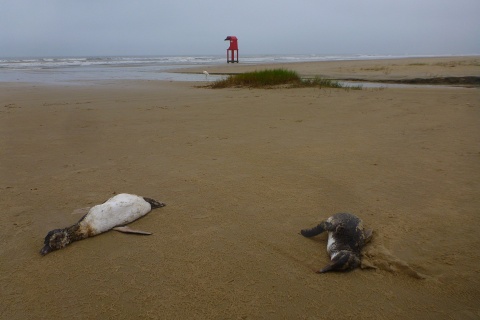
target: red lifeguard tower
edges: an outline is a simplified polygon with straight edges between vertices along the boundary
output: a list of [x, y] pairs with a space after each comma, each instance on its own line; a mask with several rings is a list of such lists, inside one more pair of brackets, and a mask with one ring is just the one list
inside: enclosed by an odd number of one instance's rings
[[225, 40], [224, 41], [230, 40], [230, 45], [228, 49], [227, 50], [227, 63], [233, 62], [231, 63], [239, 62], [238, 51], [238, 40], [236, 36], [227, 36]]

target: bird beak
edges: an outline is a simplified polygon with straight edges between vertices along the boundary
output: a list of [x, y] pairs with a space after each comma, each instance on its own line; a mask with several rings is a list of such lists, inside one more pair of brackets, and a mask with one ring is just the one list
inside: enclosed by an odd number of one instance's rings
[[53, 252], [52, 248], [47, 245], [46, 245], [41, 249], [40, 254], [43, 256], [51, 252], [52, 250]]

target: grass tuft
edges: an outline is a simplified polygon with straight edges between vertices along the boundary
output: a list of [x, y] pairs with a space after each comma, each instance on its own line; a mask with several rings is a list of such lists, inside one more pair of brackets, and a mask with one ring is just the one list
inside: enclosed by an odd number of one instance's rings
[[283, 69], [268, 69], [266, 70], [250, 72], [228, 76], [226, 79], [216, 81], [209, 86], [213, 88], [242, 87], [257, 88], [268, 88], [278, 86], [286, 86], [294, 88], [305, 87], [337, 88], [358, 89], [362, 87], [346, 87], [337, 81], [316, 77], [312, 79], [303, 79], [294, 71]]
[[235, 75], [231, 75], [226, 79], [217, 81], [212, 84], [212, 88], [239, 87], [249, 87], [256, 88], [274, 86], [280, 85], [297, 83], [301, 80], [297, 73], [293, 71], [289, 71], [284, 69], [272, 69], [268, 70], [249, 72]]

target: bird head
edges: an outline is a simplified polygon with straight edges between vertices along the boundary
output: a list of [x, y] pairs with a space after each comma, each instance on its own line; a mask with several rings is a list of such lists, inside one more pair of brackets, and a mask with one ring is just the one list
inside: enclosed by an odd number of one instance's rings
[[67, 236], [67, 233], [65, 229], [57, 229], [50, 231], [45, 238], [44, 243], [44, 247], [41, 249], [40, 254], [45, 255], [51, 252], [56, 250], [61, 249], [68, 245], [70, 242]]

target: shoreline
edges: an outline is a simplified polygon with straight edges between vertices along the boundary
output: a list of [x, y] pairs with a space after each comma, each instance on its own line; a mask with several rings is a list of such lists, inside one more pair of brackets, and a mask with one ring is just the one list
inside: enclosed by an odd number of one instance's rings
[[[265, 63], [258, 62], [233, 64], [219, 63], [218, 58], [203, 57], [199, 65], [177, 65], [179, 57], [162, 58], [156, 57], [118, 57], [114, 59], [96, 58], [66, 58], [27, 60], [23, 66], [21, 60], [13, 63], [14, 68], [8, 68], [8, 61], [1, 65], [0, 83], [12, 82], [55, 83], [63, 84], [67, 83], [78, 84], [83, 82], [127, 80], [178, 81], [200, 82], [206, 79], [202, 71], [207, 70], [211, 74], [209, 80], [220, 79], [221, 75], [226, 75], [269, 68], [286, 68], [295, 70], [303, 77], [313, 77], [317, 76], [333, 80], [344, 80], [372, 82], [404, 81], [411, 78], [427, 79], [438, 78], [445, 78], [443, 84], [448, 84], [455, 80], [464, 84], [466, 80], [474, 86], [478, 79], [457, 79], [461, 77], [479, 77], [478, 67], [480, 63], [480, 56], [472, 55], [468, 56], [412, 57], [369, 59], [349, 59], [345, 60], [269, 62]], [[194, 57], [188, 57], [187, 61], [195, 61]]]

